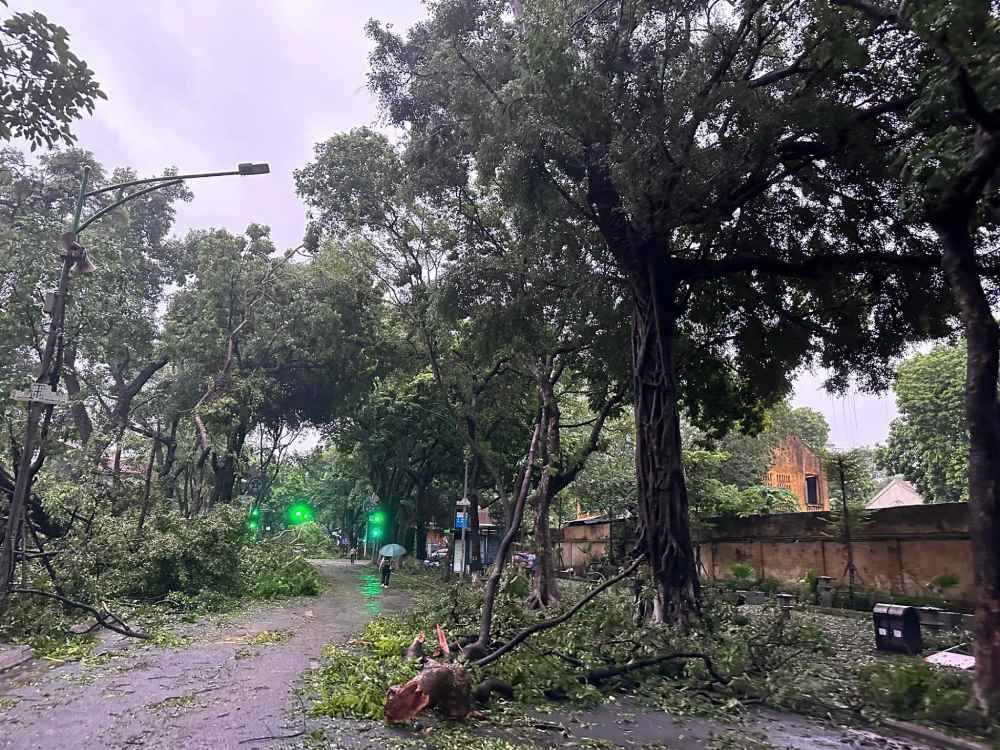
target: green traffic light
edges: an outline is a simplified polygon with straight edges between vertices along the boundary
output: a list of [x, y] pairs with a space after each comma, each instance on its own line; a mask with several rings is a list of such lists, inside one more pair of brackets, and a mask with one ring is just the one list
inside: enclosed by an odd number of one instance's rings
[[313, 511], [310, 505], [303, 501], [298, 501], [290, 506], [288, 510], [288, 521], [290, 525], [298, 525], [308, 523], [313, 521]]
[[370, 517], [370, 523], [375, 526], [380, 526], [385, 523], [386, 517], [384, 511], [375, 511]]

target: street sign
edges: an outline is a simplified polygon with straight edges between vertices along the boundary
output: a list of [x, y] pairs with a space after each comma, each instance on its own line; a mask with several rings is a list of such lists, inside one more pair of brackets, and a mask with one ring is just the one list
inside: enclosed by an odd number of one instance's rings
[[247, 484], [247, 492], [254, 495], [260, 493], [264, 485], [264, 481], [262, 477], [258, 476], [250, 479]]
[[456, 514], [455, 529], [461, 529], [466, 528], [466, 513], [461, 512]]
[[35, 402], [56, 405], [61, 405], [68, 402], [68, 394], [56, 391], [46, 384], [38, 383], [33, 383], [29, 391], [13, 391], [12, 398], [19, 401]]

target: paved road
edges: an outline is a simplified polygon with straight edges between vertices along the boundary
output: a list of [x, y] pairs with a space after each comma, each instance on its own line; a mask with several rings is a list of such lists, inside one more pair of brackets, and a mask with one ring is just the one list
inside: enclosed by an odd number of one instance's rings
[[[380, 588], [375, 568], [365, 565], [351, 566], [343, 561], [317, 561], [317, 565], [330, 584], [321, 596], [262, 607], [227, 623], [198, 627], [196, 641], [179, 648], [161, 648], [113, 640], [107, 644], [117, 652], [104, 666], [86, 668], [74, 663], [56, 668], [37, 662], [32, 669], [2, 679], [0, 692], [0, 747], [22, 750], [62, 750], [85, 747], [199, 749], [248, 748], [267, 746], [247, 739], [292, 733], [302, 725], [287, 726], [289, 709], [298, 701], [292, 690], [302, 673], [315, 664], [325, 643], [347, 639], [376, 614], [406, 606], [406, 593]], [[280, 631], [290, 636], [276, 644], [251, 645], [254, 636], [265, 631]]]
[[[263, 740], [306, 731], [321, 733], [327, 747], [382, 750], [397, 740], [409, 747], [426, 746], [421, 727], [389, 728], [378, 722], [303, 718], [294, 690], [303, 672], [316, 665], [324, 644], [346, 640], [376, 614], [405, 607], [407, 593], [380, 587], [375, 568], [338, 561], [316, 561], [330, 585], [319, 597], [263, 606], [228, 623], [191, 626], [195, 641], [180, 648], [151, 647], [122, 639], [108, 640], [116, 656], [97, 668], [70, 664], [55, 668], [36, 662], [33, 668], [5, 676], [0, 683], [0, 749], [63, 750], [69, 748], [164, 748], [189, 750], [243, 748], [304, 748], [305, 736]], [[513, 726], [502, 719], [472, 725], [477, 733], [502, 737], [523, 747], [556, 748], [587, 745], [587, 740], [610, 742], [622, 748], [667, 747], [682, 750], [706, 750], [711, 747], [739, 748], [764, 746], [800, 750], [843, 750], [877, 747], [886, 750], [905, 750], [924, 746], [774, 713], [760, 713], [737, 725], [701, 719], [678, 720], [625, 699], [585, 710], [561, 708]], [[275, 630], [290, 634], [286, 640], [266, 645], [251, 645], [254, 635]], [[421, 718], [422, 728], [438, 723], [430, 716]]]

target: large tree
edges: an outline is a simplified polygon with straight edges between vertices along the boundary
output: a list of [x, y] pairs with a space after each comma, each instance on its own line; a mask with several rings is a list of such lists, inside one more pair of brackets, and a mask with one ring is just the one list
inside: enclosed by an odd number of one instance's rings
[[[843, 374], [854, 367], [872, 385], [888, 374], [883, 362], [910, 336], [927, 334], [943, 288], [921, 238], [900, 228], [880, 177], [862, 176], [841, 155], [847, 142], [860, 148], [877, 144], [884, 107], [869, 108], [861, 90], [831, 91], [847, 77], [833, 47], [850, 39], [816, 22], [813, 3], [639, 1], [610, 4], [539, 0], [509, 13], [501, 0], [438, 2], [405, 39], [373, 23], [372, 83], [393, 123], [404, 126], [425, 157], [440, 157], [470, 184], [492, 181], [509, 198], [530, 202], [552, 193], [562, 197], [578, 218], [599, 232], [632, 304], [632, 369], [642, 545], [656, 578], [656, 619], [684, 619], [698, 604], [698, 582], [690, 539], [679, 426], [682, 407], [705, 425], [760, 418], [763, 406], [787, 394], [796, 365], [817, 357]], [[905, 275], [898, 264], [902, 246], [908, 246]]]
[[869, 79], [881, 82], [877, 92], [884, 101], [907, 102], [906, 120], [899, 129], [898, 161], [907, 189], [898, 193], [910, 223], [931, 229], [940, 243], [942, 264], [962, 322], [966, 340], [966, 378], [964, 398], [969, 434], [969, 485], [970, 523], [977, 592], [975, 653], [977, 698], [984, 711], [1000, 714], [1000, 554], [997, 543], [1000, 531], [1000, 326], [994, 316], [1000, 224], [1000, 73], [995, 62], [1000, 54], [1000, 14], [995, 3], [939, 0], [890, 6], [864, 0], [832, 0], [859, 22], [858, 35], [863, 39]]
[[[587, 455], [596, 449], [605, 420], [624, 399], [615, 362], [620, 361], [622, 295], [595, 253], [595, 233], [574, 218], [558, 195], [533, 205], [509, 203], [503, 194], [458, 180], [443, 159], [426, 158], [424, 143], [415, 141], [394, 149], [384, 136], [361, 128], [332, 138], [316, 147], [317, 159], [297, 174], [299, 190], [312, 207], [317, 227], [334, 236], [364, 238], [347, 247], [367, 260], [423, 354], [440, 391], [441, 402], [470, 451], [466, 492], [471, 503], [473, 564], [478, 560], [477, 528], [480, 483], [486, 478], [496, 487], [510, 483], [512, 470], [495, 456], [499, 441], [491, 434], [503, 419], [484, 419], [503, 388], [519, 388], [540, 411], [544, 424], [537, 450], [540, 467], [529, 472], [535, 523], [534, 535], [541, 568], [533, 601], [545, 607], [557, 599], [548, 514], [553, 498], [577, 476]], [[589, 404], [596, 414], [589, 437], [571, 451], [563, 449], [560, 401], [567, 388], [590, 393]], [[517, 412], [526, 435], [534, 419], [532, 408]]]
[[901, 474], [914, 483], [927, 502], [955, 502], [968, 500], [969, 441], [967, 422], [963, 403], [965, 390], [966, 351], [963, 345], [941, 346], [925, 354], [917, 354], [907, 359], [899, 367], [894, 388], [899, 416], [892, 422], [887, 442], [878, 455], [880, 463], [891, 474]]

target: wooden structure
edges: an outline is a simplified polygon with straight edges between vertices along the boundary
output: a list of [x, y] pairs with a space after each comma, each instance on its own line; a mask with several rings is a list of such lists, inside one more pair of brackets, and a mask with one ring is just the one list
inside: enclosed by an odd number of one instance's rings
[[765, 483], [769, 486], [787, 490], [798, 498], [800, 511], [829, 511], [829, 490], [821, 459], [796, 436], [788, 436], [775, 449], [772, 463], [766, 475]]

